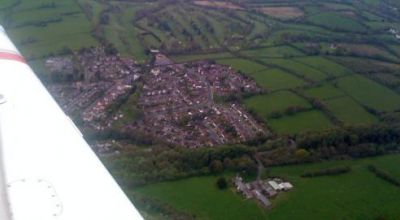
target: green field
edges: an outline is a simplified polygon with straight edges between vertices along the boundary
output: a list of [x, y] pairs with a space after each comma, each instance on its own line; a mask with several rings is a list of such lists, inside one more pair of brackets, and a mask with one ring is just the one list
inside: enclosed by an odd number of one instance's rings
[[185, 62], [203, 60], [215, 60], [229, 58], [234, 58], [234, 56], [229, 53], [223, 52], [225, 53], [218, 53], [200, 54], [196, 54], [180, 56], [176, 56], [172, 57], [173, 60], [177, 62]]
[[290, 59], [260, 59], [264, 62], [271, 65], [278, 65], [279, 67], [292, 72], [297, 75], [312, 81], [318, 81], [324, 80], [327, 76], [328, 75], [310, 66], [297, 62], [294, 61]]
[[243, 59], [239, 59], [233, 58], [235, 59], [221, 59], [217, 60], [217, 63], [225, 65], [229, 65], [238, 71], [240, 71], [249, 75], [256, 72], [267, 69], [268, 67], [265, 66], [254, 62], [249, 60]]
[[339, 88], [346, 92], [349, 95], [362, 104], [370, 108], [374, 109], [378, 111], [392, 111], [400, 109], [400, 96], [391, 90], [375, 82], [363, 77], [358, 75], [354, 75], [340, 79], [338, 83]]
[[[276, 220], [283, 219], [297, 219], [301, 220], [316, 219], [360, 219], [367, 220], [380, 219], [398, 219], [400, 212], [398, 208], [400, 192], [398, 188], [378, 178], [367, 170], [367, 165], [374, 164], [400, 179], [400, 173], [398, 167], [400, 163], [400, 155], [392, 155], [373, 158], [351, 161], [334, 161], [317, 164], [302, 165], [272, 168], [271, 175], [278, 175], [286, 178], [294, 183], [295, 189], [289, 193], [275, 201], [275, 206], [268, 215], [272, 219]], [[300, 175], [305, 171], [345, 165], [351, 166], [352, 171], [343, 175], [329, 177], [301, 178]]]
[[242, 51], [241, 53], [246, 56], [253, 57], [269, 57], [273, 58], [290, 57], [300, 56], [304, 55], [304, 54], [292, 47], [286, 46], [280, 46], [278, 47], [268, 47], [250, 50]]
[[85, 47], [95, 46], [99, 44], [90, 34], [91, 29], [91, 24], [76, 2], [70, 1], [59, 3], [50, 0], [42, 2], [23, 2], [17, 5], [14, 10], [13, 16], [9, 18], [6, 26], [7, 32], [27, 59], [37, 59], [48, 56], [63, 53], [67, 50], [76, 50]]
[[[316, 219], [332, 220], [339, 219], [359, 219], [372, 220], [381, 217], [395, 220], [400, 214], [398, 207], [400, 192], [398, 188], [378, 178], [367, 170], [367, 165], [374, 164], [400, 179], [400, 172], [398, 168], [400, 161], [400, 155], [391, 155], [359, 160], [333, 161], [321, 163], [269, 168], [268, 171], [271, 175], [284, 177], [294, 184], [294, 189], [290, 192], [279, 195], [277, 199], [273, 199], [273, 208], [269, 210], [263, 210], [252, 201], [244, 201], [241, 197], [230, 190], [220, 191], [215, 186], [216, 177], [211, 176], [186, 179], [149, 185], [144, 187], [136, 188], [135, 192], [169, 204], [179, 210], [194, 214], [201, 219], [265, 219], [276, 220], [297, 219], [301, 220]], [[345, 165], [350, 166], [352, 170], [348, 173], [336, 176], [330, 176], [310, 178], [299, 177], [303, 172]]]
[[139, 188], [134, 192], [154, 198], [171, 205], [176, 209], [190, 213], [201, 219], [264, 219], [266, 216], [264, 210], [253, 201], [246, 201], [238, 194], [234, 193], [231, 189], [223, 190], [219, 190], [215, 184], [218, 177], [210, 176], [206, 177], [198, 177], [192, 178], [169, 182], [159, 183]]
[[296, 106], [304, 108], [311, 108], [311, 105], [304, 99], [291, 92], [287, 91], [282, 91], [266, 95], [254, 96], [245, 100], [245, 104], [248, 108], [253, 110], [261, 116], [266, 119], [267, 119], [270, 113], [278, 111], [281, 112], [291, 106]]
[[377, 122], [377, 118], [373, 115], [368, 112], [362, 107], [349, 97], [342, 97], [340, 98], [332, 99], [325, 101], [328, 107], [334, 114], [338, 119], [342, 121], [346, 124], [368, 124]]
[[323, 99], [321, 100], [335, 98], [344, 96], [345, 94], [340, 90], [336, 88], [329, 84], [323, 84], [323, 85], [316, 87], [311, 88], [305, 91], [306, 95], [310, 96], [314, 98]]
[[309, 21], [317, 25], [323, 26], [334, 30], [345, 31], [354, 31], [361, 32], [366, 30], [366, 28], [361, 24], [357, 21], [353, 19], [349, 16], [347, 16], [343, 14], [332, 12], [324, 12], [326, 13], [321, 13], [308, 17], [308, 21]]
[[279, 134], [295, 134], [300, 132], [309, 131], [316, 131], [331, 128], [333, 125], [326, 117], [322, 112], [315, 110], [310, 111], [302, 112], [293, 115], [287, 116], [281, 117], [283, 118], [269, 120], [267, 123], [271, 128]]
[[272, 90], [277, 90], [284, 89], [293, 88], [301, 86], [305, 84], [305, 82], [299, 78], [290, 74], [279, 69], [269, 69], [267, 70], [260, 71], [252, 74], [251, 75], [258, 84], [259, 85], [267, 89]]
[[295, 60], [302, 63], [306, 65], [308, 65], [321, 71], [331, 76], [340, 76], [345, 75], [351, 73], [351, 71], [344, 67], [323, 57], [319, 57], [311, 56], [313, 57], [308, 57], [296, 58]]

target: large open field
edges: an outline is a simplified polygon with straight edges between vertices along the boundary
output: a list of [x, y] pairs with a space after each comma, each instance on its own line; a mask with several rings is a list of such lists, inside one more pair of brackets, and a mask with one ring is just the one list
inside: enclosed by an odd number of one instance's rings
[[338, 81], [338, 86], [349, 95], [362, 104], [378, 111], [392, 111], [400, 109], [400, 96], [391, 90], [377, 83], [358, 75], [343, 78]]
[[[301, 220], [312, 219], [324, 219], [328, 220], [341, 219], [376, 219], [380, 217], [387, 219], [396, 219], [400, 214], [398, 207], [398, 198], [400, 194], [398, 188], [378, 178], [366, 169], [369, 164], [375, 165], [400, 179], [400, 172], [397, 168], [400, 161], [400, 155], [391, 155], [353, 161], [349, 160], [343, 161], [333, 161], [315, 164], [278, 167], [267, 169], [270, 174], [286, 178], [294, 184], [294, 189], [287, 194], [283, 194], [273, 201], [273, 208], [269, 210], [263, 210], [252, 201], [245, 201], [231, 190], [220, 191], [215, 186], [216, 177], [212, 176], [192, 178], [156, 184], [138, 188], [134, 192], [147, 196], [169, 204], [179, 210], [195, 214], [199, 219], [267, 219], [276, 220], [297, 219]], [[351, 166], [351, 172], [341, 175], [310, 178], [299, 177], [303, 172], [338, 166]]]
[[282, 112], [289, 107], [294, 106], [305, 108], [311, 108], [311, 105], [304, 99], [291, 92], [287, 91], [280, 92], [276, 92], [271, 94], [266, 95], [254, 96], [250, 98], [245, 100], [245, 105], [249, 108], [255, 111], [263, 117], [263, 118], [267, 119], [271, 113], [277, 111]]
[[137, 193], [155, 198], [163, 202], [168, 203], [177, 209], [191, 213], [201, 219], [262, 219], [266, 217], [265, 211], [253, 201], [246, 201], [239, 195], [234, 193], [231, 189], [223, 190], [218, 189], [215, 184], [217, 177], [211, 176], [206, 177], [198, 177], [176, 181], [162, 183], [151, 185], [135, 190]]
[[287, 134], [291, 135], [302, 132], [311, 131], [317, 131], [327, 129], [333, 127], [332, 123], [329, 120], [321, 111], [314, 110], [310, 111], [302, 112], [292, 115], [286, 116], [278, 119], [271, 119], [268, 124], [273, 130], [282, 135]]
[[[377, 122], [377, 118], [373, 115], [368, 112], [358, 104], [352, 99], [348, 97], [342, 97], [338, 98], [332, 99], [325, 101], [328, 107], [334, 114], [338, 119], [342, 121], [346, 124], [368, 124]], [[348, 110], [351, 109], [351, 111]]]
[[267, 89], [272, 90], [277, 90], [284, 89], [293, 88], [301, 86], [305, 84], [305, 82], [299, 78], [279, 69], [267, 69], [269, 70], [265, 70], [253, 73], [251, 75], [259, 85]]

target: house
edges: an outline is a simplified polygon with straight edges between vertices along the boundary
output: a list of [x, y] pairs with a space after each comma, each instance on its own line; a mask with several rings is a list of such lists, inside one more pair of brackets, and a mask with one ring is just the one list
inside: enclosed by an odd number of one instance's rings
[[290, 190], [294, 187], [293, 186], [291, 183], [287, 182], [282, 182], [284, 183], [280, 183], [279, 185], [281, 188], [281, 189], [285, 191]]
[[273, 189], [277, 191], [280, 190], [281, 190], [281, 186], [275, 181], [274, 180], [270, 180], [269, 182], [268, 180], [268, 183]]

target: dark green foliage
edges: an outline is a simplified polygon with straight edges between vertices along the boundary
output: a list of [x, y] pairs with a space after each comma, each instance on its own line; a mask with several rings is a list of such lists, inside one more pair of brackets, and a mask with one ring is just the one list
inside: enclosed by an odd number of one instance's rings
[[228, 185], [227, 181], [225, 177], [220, 177], [219, 179], [218, 177], [216, 184], [218, 188], [222, 190], [227, 188], [228, 186]]
[[302, 174], [301, 177], [311, 177], [326, 176], [330, 176], [337, 175], [349, 172], [351, 171], [351, 168], [346, 166], [344, 167], [336, 167], [325, 169], [323, 169], [315, 171], [307, 171]]
[[170, 180], [197, 175], [203, 175], [213, 173], [220, 173], [225, 170], [229, 170], [237, 172], [244, 172], [247, 174], [254, 174], [257, 169], [256, 162], [250, 157], [253, 153], [253, 149], [249, 147], [239, 146], [224, 146], [217, 148], [202, 148], [198, 149], [176, 148], [172, 149], [164, 146], [162, 147], [155, 147], [150, 150], [138, 150], [131, 152], [124, 153], [113, 157], [105, 158], [104, 161], [111, 172], [122, 185], [127, 186], [132, 186], [165, 180]]

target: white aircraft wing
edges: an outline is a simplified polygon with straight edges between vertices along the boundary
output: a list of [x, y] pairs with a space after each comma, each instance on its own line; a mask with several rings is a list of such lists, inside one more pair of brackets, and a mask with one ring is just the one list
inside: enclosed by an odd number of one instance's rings
[[0, 26], [0, 220], [12, 220], [129, 220], [142, 219], [139, 213], [85, 141], [79, 131], [70, 119], [63, 112], [24, 60]]

